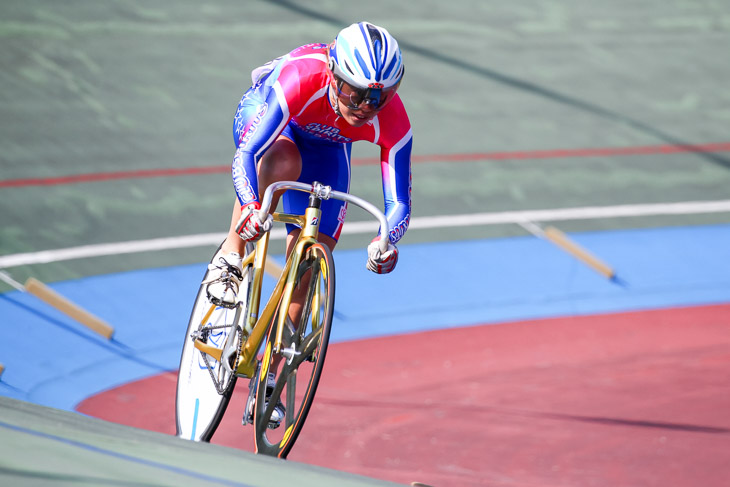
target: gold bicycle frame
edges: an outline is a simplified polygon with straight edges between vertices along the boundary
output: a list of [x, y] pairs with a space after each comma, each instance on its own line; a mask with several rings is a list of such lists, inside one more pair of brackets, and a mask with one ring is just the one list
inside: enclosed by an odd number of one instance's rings
[[[319, 226], [321, 215], [321, 208], [308, 206], [304, 215], [296, 215], [281, 213], [273, 213], [273, 219], [278, 222], [294, 224], [300, 227], [301, 231], [293, 250], [287, 259], [281, 275], [264, 309], [259, 313], [264, 270], [270, 236], [269, 232], [265, 233], [257, 243], [255, 251], [246, 256], [242, 263], [244, 269], [249, 265], [253, 265], [253, 275], [243, 322], [243, 331], [244, 337], [235, 370], [236, 375], [248, 378], [252, 378], [256, 370], [257, 355], [271, 321], [278, 307], [287, 311], [291, 303], [297, 271], [307, 248], [318, 242]], [[221, 362], [223, 349], [209, 345], [197, 339], [194, 343], [195, 348]], [[276, 339], [272, 349], [277, 353], [281, 352], [284, 327], [286, 323], [287, 312], [278, 315]], [[205, 323], [217, 306], [212, 304], [202, 321]], [[241, 317], [237, 314], [236, 323]]]

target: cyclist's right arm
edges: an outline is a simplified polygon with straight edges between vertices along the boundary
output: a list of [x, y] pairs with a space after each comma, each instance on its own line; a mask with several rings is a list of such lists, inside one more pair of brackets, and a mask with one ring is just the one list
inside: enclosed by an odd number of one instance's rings
[[294, 114], [301, 110], [311, 95], [308, 91], [319, 89], [316, 79], [324, 60], [324, 54], [308, 54], [307, 45], [293, 51], [268, 72], [256, 74], [259, 70], [255, 70], [254, 74], [260, 82], [256, 84], [249, 102], [254, 103], [256, 99], [264, 101], [259, 104], [253, 119], [243, 121], [245, 127], [241, 131], [232, 165], [232, 174], [234, 186], [240, 203], [244, 206], [259, 202], [259, 191], [256, 165], [260, 158], [282, 132]]
[[232, 175], [234, 187], [240, 203], [243, 207], [258, 202], [259, 189], [256, 164], [265, 151], [270, 147], [282, 131], [290, 118], [288, 105], [281, 88], [278, 79], [269, 90], [265, 100], [260, 103], [252, 120], [247, 120], [245, 128], [241, 132], [237, 147], [232, 164]]

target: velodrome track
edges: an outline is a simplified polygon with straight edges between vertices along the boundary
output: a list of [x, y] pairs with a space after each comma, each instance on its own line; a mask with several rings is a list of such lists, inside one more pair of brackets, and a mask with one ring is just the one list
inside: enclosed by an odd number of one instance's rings
[[[231, 156], [230, 119], [250, 69], [298, 44], [329, 39], [343, 26], [364, 16], [359, 6], [315, 2], [302, 5], [286, 1], [177, 3], [175, 8], [130, 0], [113, 4], [9, 0], [0, 7], [2, 82], [0, 140], [0, 266], [21, 282], [33, 275], [115, 327], [114, 339], [106, 341], [28, 294], [0, 287], [1, 330], [0, 480], [7, 485], [384, 485], [417, 481], [436, 486], [722, 486], [730, 454], [725, 447], [730, 431], [728, 380], [730, 308], [730, 175], [727, 78], [728, 10], [726, 5], [620, 1], [598, 6], [575, 2], [420, 2], [417, 9], [406, 3], [371, 2], [367, 17], [399, 35], [408, 67], [402, 93], [415, 129], [413, 225], [402, 244], [398, 272], [385, 277], [366, 274], [362, 265], [370, 231], [357, 211], [335, 254], [338, 280], [337, 320], [323, 384], [309, 423], [286, 464], [250, 455], [250, 431], [240, 427], [240, 392], [212, 445], [195, 445], [173, 438], [174, 373], [187, 314], [203, 268], [227, 223], [232, 195], [226, 167]], [[610, 281], [548, 242], [528, 233], [531, 223], [555, 225], [618, 272]], [[381, 198], [374, 152], [356, 146], [352, 191], [376, 203]]]
[[[376, 277], [364, 274], [361, 251], [337, 251], [338, 275], [359, 275], [359, 280], [339, 280], [337, 308], [339, 315], [316, 408], [290, 460], [402, 483], [420, 480], [436, 485], [520, 485], [523, 479], [579, 485], [588, 480], [602, 485], [655, 481], [669, 485], [690, 485], [702, 477], [704, 485], [717, 485], [728, 454], [721, 446], [730, 432], [727, 414], [728, 305], [729, 292], [727, 268], [730, 233], [726, 225], [579, 234], [574, 238], [615, 265], [621, 282], [611, 282], [544, 241], [529, 237], [404, 246], [399, 272], [384, 279], [403, 292], [382, 295]], [[203, 264], [85, 278], [56, 285], [58, 291], [120, 326], [110, 344], [20, 292], [4, 294], [0, 307], [6, 320], [28, 326], [24, 339], [31, 343], [52, 342], [57, 349], [78, 351], [54, 360], [54, 370], [43, 363], [28, 363], [24, 347], [3, 350], [10, 360], [3, 394], [161, 433], [174, 434], [174, 372], [180, 348], [179, 328]], [[251, 432], [239, 426], [245, 386], [241, 385], [213, 443], [251, 451]], [[434, 288], [428, 259], [433, 253], [457, 255], [449, 269], [440, 274], [441, 289]], [[133, 448], [130, 458], [147, 458], [146, 447]], [[468, 272], [475, 265], [491, 268], [489, 272]]]

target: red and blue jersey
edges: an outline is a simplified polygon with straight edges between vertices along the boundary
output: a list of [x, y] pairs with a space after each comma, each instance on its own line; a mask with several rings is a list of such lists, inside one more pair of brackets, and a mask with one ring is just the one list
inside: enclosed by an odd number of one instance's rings
[[344, 145], [349, 172], [350, 143], [357, 141], [367, 141], [380, 146], [382, 180], [386, 215], [389, 222], [391, 241], [395, 243], [402, 237], [408, 227], [411, 210], [411, 178], [410, 159], [412, 143], [411, 126], [403, 103], [397, 94], [371, 121], [361, 127], [354, 127], [334, 112], [329, 96], [331, 75], [327, 66], [327, 44], [311, 44], [298, 48], [251, 73], [254, 84], [243, 96], [234, 121], [233, 131], [237, 148], [232, 167], [234, 186], [241, 204], [245, 205], [258, 200], [259, 191], [255, 165], [280, 134], [293, 132], [297, 139], [327, 145]]

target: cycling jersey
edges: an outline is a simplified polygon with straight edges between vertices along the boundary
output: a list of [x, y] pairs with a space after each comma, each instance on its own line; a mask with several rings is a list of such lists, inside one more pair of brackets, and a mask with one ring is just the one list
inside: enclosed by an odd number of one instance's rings
[[[411, 210], [411, 179], [410, 158], [412, 142], [411, 126], [402, 102], [397, 94], [371, 121], [361, 127], [354, 127], [336, 114], [330, 102], [330, 74], [327, 65], [327, 44], [310, 44], [299, 48], [253, 71], [252, 76], [253, 86], [244, 94], [234, 119], [233, 136], [237, 147], [232, 166], [232, 173], [235, 190], [242, 205], [257, 201], [259, 192], [256, 168], [256, 163], [279, 136], [283, 134], [294, 141], [302, 153], [303, 177], [306, 172], [311, 178], [318, 168], [306, 167], [319, 164], [322, 158], [338, 159], [348, 167], [335, 177], [335, 189], [346, 192], [349, 188], [350, 154], [352, 141], [369, 141], [381, 147], [381, 170], [386, 214], [390, 229], [390, 240], [394, 243], [401, 239], [408, 227]], [[326, 232], [337, 239], [344, 215], [344, 210], [333, 208], [336, 229]], [[323, 205], [323, 220], [326, 209]]]

